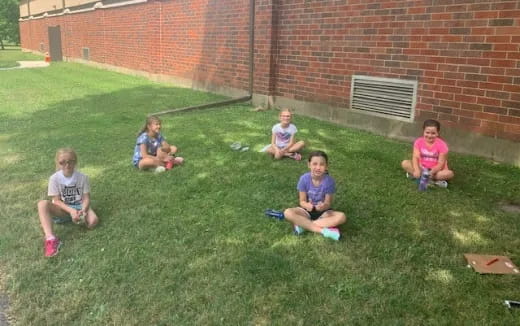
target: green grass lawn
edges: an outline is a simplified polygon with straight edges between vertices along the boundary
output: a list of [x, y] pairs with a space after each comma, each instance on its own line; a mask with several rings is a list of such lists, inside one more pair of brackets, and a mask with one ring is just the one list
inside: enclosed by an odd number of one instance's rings
[[27, 52], [21, 52], [19, 47], [17, 47], [10, 45], [5, 45], [5, 49], [0, 51], [0, 68], [10, 68], [19, 66], [17, 61], [38, 60], [43, 60], [42, 56], [37, 55]]
[[[21, 325], [493, 325], [519, 325], [520, 311], [510, 311], [502, 305], [503, 299], [520, 299], [520, 276], [479, 275], [466, 267], [463, 253], [505, 254], [520, 266], [520, 215], [499, 210], [500, 202], [520, 203], [520, 169], [470, 156], [450, 154], [450, 166], [457, 174], [448, 189], [434, 189], [421, 194], [400, 169], [400, 161], [410, 156], [412, 145], [296, 115], [299, 137], [309, 143], [306, 153], [313, 149], [325, 150], [330, 156], [330, 171], [338, 186], [334, 208], [346, 212], [349, 222], [341, 228], [344, 237], [338, 243], [310, 233], [296, 238], [288, 224], [263, 217], [265, 208], [283, 209], [297, 204], [296, 184], [300, 175], [308, 170], [305, 163], [288, 160], [274, 162], [258, 150], [270, 141], [270, 129], [277, 119], [276, 111], [254, 112], [245, 104], [163, 117], [163, 135], [180, 149], [179, 155], [186, 158], [186, 165], [158, 175], [138, 171], [130, 164], [135, 138], [148, 113], [222, 99], [216, 95], [167, 86], [142, 79], [70, 63], [54, 63], [48, 68], [0, 71], [0, 219], [0, 269], [6, 273], [5, 288], [10, 297], [11, 313]], [[54, 171], [54, 154], [57, 148], [71, 145], [79, 155], [80, 169], [91, 177], [92, 203], [102, 222], [93, 232], [74, 225], [59, 225], [54, 229], [65, 244], [57, 257], [45, 259], [35, 203], [46, 196], [48, 178]], [[251, 151], [241, 153], [230, 150], [229, 145], [236, 140], [251, 146]], [[0, 52], [0, 62], [5, 61], [5, 52]]]

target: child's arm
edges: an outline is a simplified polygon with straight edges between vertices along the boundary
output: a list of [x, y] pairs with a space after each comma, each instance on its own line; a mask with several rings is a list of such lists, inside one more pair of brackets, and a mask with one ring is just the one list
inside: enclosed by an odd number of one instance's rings
[[84, 193], [82, 197], [82, 209], [80, 212], [81, 214], [86, 215], [89, 210], [90, 202], [90, 194], [88, 193]]
[[276, 148], [276, 137], [275, 133], [272, 133], [271, 141], [271, 145], [275, 148]]
[[79, 220], [79, 211], [65, 204], [61, 199], [59, 195], [57, 196], [53, 196], [52, 199], [52, 203], [71, 215], [71, 216], [75, 221]]
[[412, 162], [413, 170], [414, 170], [413, 175], [415, 178], [419, 178], [421, 173], [420, 160], [420, 153], [418, 149], [414, 147], [413, 152]]
[[333, 199], [333, 194], [326, 194], [325, 197], [324, 201], [317, 204], [316, 206], [316, 210], [320, 211], [324, 211], [330, 209], [332, 205]]
[[148, 158], [154, 160], [154, 161], [156, 164], [157, 165], [161, 165], [162, 163], [157, 157], [152, 155], [148, 154], [146, 146], [144, 143], [140, 145], [140, 149], [142, 158]]
[[432, 168], [430, 172], [431, 175], [435, 175], [435, 174], [443, 169], [446, 163], [447, 157], [447, 153], [440, 153], [439, 156], [437, 165]]
[[313, 206], [312, 203], [308, 202], [307, 195], [307, 193], [305, 192], [299, 192], [299, 205], [306, 210], [310, 212], [311, 211], [313, 210]]

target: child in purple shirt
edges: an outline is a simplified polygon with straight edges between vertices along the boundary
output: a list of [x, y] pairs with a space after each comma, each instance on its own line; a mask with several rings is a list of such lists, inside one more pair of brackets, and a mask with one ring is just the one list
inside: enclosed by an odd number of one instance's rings
[[316, 233], [320, 233], [324, 236], [338, 241], [341, 235], [336, 226], [340, 225], [346, 222], [346, 217], [343, 212], [335, 211], [331, 209], [333, 198], [335, 191], [335, 181], [328, 173], [328, 158], [325, 152], [319, 151], [315, 151], [310, 154], [308, 161], [308, 166], [310, 171], [301, 176], [297, 186], [299, 194], [299, 207], [289, 208], [284, 211], [285, 219], [292, 223], [295, 234], [299, 235], [308, 230]]

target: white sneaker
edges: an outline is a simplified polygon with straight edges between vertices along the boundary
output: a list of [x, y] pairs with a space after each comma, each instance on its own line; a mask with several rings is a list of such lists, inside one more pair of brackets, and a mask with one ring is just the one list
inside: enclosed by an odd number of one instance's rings
[[156, 173], [161, 173], [167, 170], [166, 169], [164, 166], [157, 166], [154, 171]]
[[444, 180], [437, 180], [439, 181], [435, 181], [434, 184], [439, 187], [443, 188], [447, 188], [448, 186], [448, 182]]

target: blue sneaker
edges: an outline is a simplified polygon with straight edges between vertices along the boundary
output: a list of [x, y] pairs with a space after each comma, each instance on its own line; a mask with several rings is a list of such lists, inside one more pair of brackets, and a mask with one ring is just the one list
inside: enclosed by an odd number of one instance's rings
[[283, 220], [284, 219], [284, 215], [282, 211], [279, 211], [271, 209], [266, 209], [264, 213], [269, 217], [275, 218], [279, 220]]
[[338, 228], [323, 228], [321, 232], [321, 233], [324, 237], [332, 239], [336, 241], [338, 241], [341, 235]]
[[293, 233], [298, 236], [302, 235], [305, 231], [306, 230], [301, 227], [297, 225], [293, 225]]

